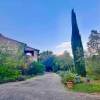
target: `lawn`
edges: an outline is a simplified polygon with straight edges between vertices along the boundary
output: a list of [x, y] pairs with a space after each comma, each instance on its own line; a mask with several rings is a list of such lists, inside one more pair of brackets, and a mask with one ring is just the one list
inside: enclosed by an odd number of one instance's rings
[[75, 84], [74, 88], [71, 90], [78, 92], [92, 93], [100, 93], [100, 83], [92, 83], [88, 84], [84, 83], [79, 83], [81, 84]]

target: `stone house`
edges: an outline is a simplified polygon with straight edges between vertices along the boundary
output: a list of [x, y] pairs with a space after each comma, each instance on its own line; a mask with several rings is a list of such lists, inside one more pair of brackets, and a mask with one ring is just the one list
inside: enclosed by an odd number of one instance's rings
[[34, 61], [38, 61], [39, 54], [39, 50], [28, 46], [27, 44], [14, 40], [4, 36], [5, 35], [0, 34], [0, 52], [4, 52], [8, 53], [12, 56], [13, 56], [18, 59], [20, 58], [20, 60], [22, 56], [26, 57], [27, 59], [26, 58], [26, 63], [30, 63]]

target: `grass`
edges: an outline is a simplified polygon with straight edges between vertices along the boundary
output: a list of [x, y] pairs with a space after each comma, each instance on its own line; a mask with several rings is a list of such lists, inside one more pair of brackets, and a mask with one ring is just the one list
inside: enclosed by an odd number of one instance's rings
[[[91, 78], [90, 83], [87, 83], [85, 82], [86, 81], [86, 78], [83, 78], [81, 77], [81, 80], [82, 82], [81, 83], [76, 83], [74, 86], [73, 89], [71, 89], [71, 91], [75, 91], [75, 92], [83, 92], [83, 93], [97, 93], [98, 94], [99, 93], [100, 94], [100, 80], [95, 80]], [[66, 74], [65, 72], [60, 72], [58, 73], [61, 76], [62, 82], [63, 84], [65, 84], [66, 87], [66, 84], [65, 83], [66, 83], [66, 80], [65, 80], [66, 79], [66, 76], [65, 76], [65, 79], [64, 79], [64, 75]], [[64, 81], [63, 81], [64, 80]], [[70, 90], [70, 89], [69, 89]]]
[[81, 84], [76, 84], [72, 90], [76, 92], [80, 92], [89, 93], [100, 93], [100, 83], [92, 83], [88, 84], [84, 83], [79, 83]]

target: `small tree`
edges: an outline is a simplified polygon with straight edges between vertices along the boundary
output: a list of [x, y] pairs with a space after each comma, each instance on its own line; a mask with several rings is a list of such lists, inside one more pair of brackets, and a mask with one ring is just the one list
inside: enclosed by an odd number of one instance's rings
[[60, 69], [61, 70], [66, 71], [71, 70], [69, 71], [74, 71], [75, 69], [73, 66], [73, 60], [69, 53], [67, 51], [63, 51], [65, 52], [61, 55], [56, 56], [55, 62], [59, 65]]
[[45, 51], [41, 53], [40, 54], [40, 63], [41, 61], [43, 65], [44, 64], [46, 68], [46, 71], [53, 71], [53, 66], [55, 66], [55, 54], [54, 56], [52, 51]]

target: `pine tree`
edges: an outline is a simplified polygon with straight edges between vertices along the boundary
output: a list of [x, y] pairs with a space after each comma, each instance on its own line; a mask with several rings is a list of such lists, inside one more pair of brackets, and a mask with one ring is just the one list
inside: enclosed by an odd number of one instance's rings
[[71, 41], [72, 49], [74, 60], [75, 67], [77, 74], [82, 76], [85, 77], [86, 75], [85, 63], [84, 54], [83, 47], [80, 34], [79, 33], [78, 25], [77, 24], [76, 15], [73, 9], [72, 11], [72, 36]]

